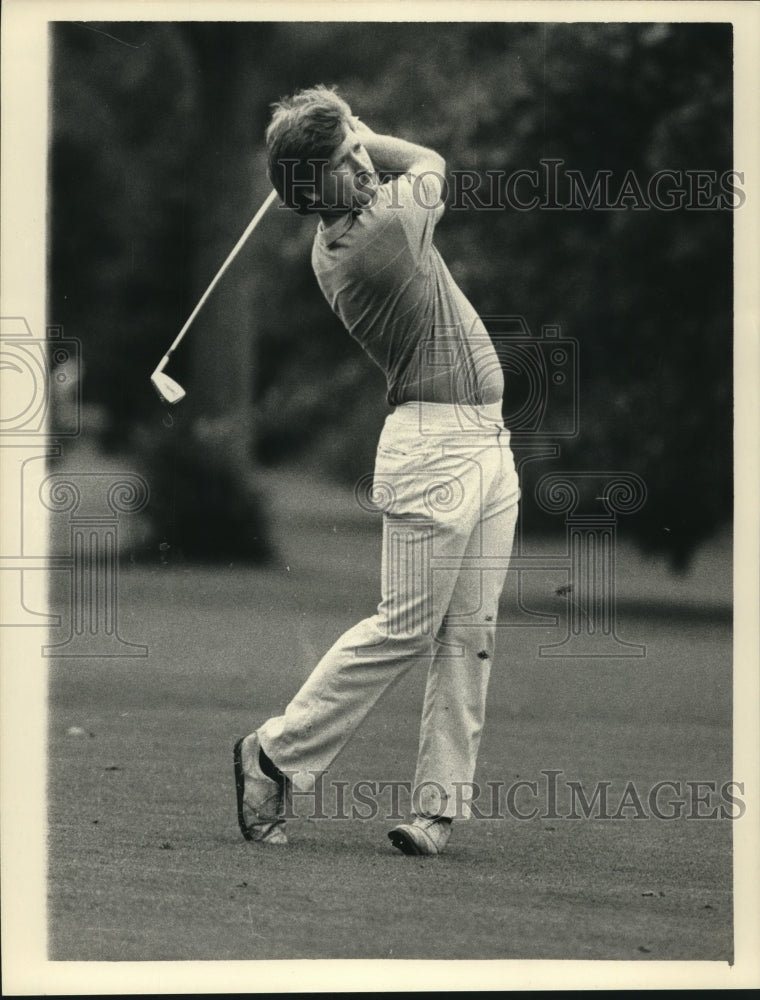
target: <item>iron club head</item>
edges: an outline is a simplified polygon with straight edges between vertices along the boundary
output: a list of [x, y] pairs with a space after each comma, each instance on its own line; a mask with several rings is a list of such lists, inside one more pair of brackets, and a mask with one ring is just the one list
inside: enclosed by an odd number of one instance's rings
[[151, 382], [162, 401], [168, 404], [175, 404], [181, 401], [185, 397], [186, 393], [184, 389], [173, 379], [158, 368], [151, 376]]

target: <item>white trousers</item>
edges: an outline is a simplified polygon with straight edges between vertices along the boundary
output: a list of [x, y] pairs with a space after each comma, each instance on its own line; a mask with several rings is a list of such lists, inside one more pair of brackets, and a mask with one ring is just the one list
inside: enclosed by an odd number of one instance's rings
[[281, 716], [270, 719], [257, 731], [264, 751], [281, 770], [289, 774], [296, 789], [312, 788], [316, 774], [323, 774], [388, 687], [411, 668], [428, 670], [412, 799], [415, 814], [466, 817], [484, 718], [499, 601], [511, 552], [518, 507], [519, 488], [507, 430], [503, 426], [500, 404], [476, 407], [428, 403], [407, 403], [396, 408], [387, 418], [378, 445], [371, 498], [383, 511], [382, 598], [376, 613], [348, 630], [324, 656]]

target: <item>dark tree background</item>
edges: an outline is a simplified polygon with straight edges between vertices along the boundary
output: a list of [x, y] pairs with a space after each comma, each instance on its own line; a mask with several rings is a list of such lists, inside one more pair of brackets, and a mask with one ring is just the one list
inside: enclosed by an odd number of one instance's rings
[[[147, 378], [269, 189], [264, 170], [263, 134], [271, 102], [300, 86], [334, 82], [369, 125], [440, 149], [452, 170], [536, 170], [542, 158], [559, 158], [590, 181], [599, 169], [614, 173], [613, 190], [630, 170], [645, 183], [658, 169], [728, 171], [732, 164], [732, 41], [730, 24], [598, 24], [60, 23], [53, 29], [49, 319], [83, 342], [85, 404], [100, 417], [87, 426], [103, 446], [142, 461], [152, 487], [155, 536], [194, 558], [264, 558], [267, 553], [265, 509], [256, 491], [256, 464], [290, 461], [349, 482], [371, 468], [376, 436], [386, 408], [383, 377], [360, 352], [323, 302], [308, 263], [314, 224], [272, 209], [204, 309], [169, 369], [188, 389], [188, 399], [166, 416]], [[626, 523], [626, 531], [647, 551], [667, 554], [676, 568], [683, 568], [699, 544], [730, 521], [732, 508], [732, 212], [728, 210], [506, 210], [448, 212], [439, 227], [437, 242], [456, 277], [481, 313], [523, 315], [534, 333], [549, 322], [580, 343], [580, 434], [562, 444], [561, 469], [615, 469], [636, 472], [647, 483], [647, 505]]]

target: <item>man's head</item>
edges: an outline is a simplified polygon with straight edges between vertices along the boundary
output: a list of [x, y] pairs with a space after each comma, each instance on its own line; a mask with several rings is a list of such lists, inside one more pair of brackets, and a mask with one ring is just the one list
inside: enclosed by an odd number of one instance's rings
[[332, 89], [320, 85], [297, 93], [273, 105], [273, 116], [266, 133], [269, 178], [285, 204], [305, 215], [319, 210], [326, 214], [335, 214], [368, 202], [374, 181], [364, 176], [373, 174], [372, 163], [362, 145], [353, 135], [353, 117], [349, 105]]

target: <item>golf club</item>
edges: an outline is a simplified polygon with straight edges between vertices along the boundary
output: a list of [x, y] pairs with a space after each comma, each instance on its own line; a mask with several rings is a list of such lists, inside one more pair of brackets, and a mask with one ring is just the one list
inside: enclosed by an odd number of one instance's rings
[[176, 381], [166, 374], [164, 370], [172, 355], [221, 278], [259, 222], [266, 211], [277, 196], [277, 192], [272, 190], [247, 227], [214, 278], [151, 376], [151, 382], [162, 401], [169, 404], [176, 404], [185, 397], [186, 392]]

